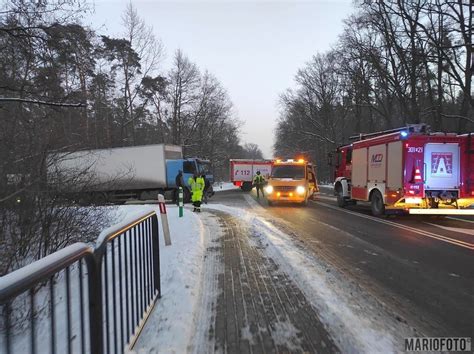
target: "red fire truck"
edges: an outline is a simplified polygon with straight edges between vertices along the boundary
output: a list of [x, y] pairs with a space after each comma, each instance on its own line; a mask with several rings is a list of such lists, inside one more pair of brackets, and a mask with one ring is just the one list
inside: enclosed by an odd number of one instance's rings
[[400, 210], [412, 214], [438, 214], [442, 215], [457, 214], [474, 215], [474, 134], [432, 133], [427, 125], [419, 124], [393, 130], [357, 136], [358, 140], [337, 149], [336, 154], [334, 192], [340, 207], [360, 201], [370, 202], [373, 216]]
[[247, 192], [252, 190], [253, 178], [258, 170], [265, 178], [267, 180], [271, 174], [272, 170], [273, 160], [260, 160], [238, 159], [230, 159], [230, 172], [231, 182], [236, 186], [240, 187], [242, 190]]

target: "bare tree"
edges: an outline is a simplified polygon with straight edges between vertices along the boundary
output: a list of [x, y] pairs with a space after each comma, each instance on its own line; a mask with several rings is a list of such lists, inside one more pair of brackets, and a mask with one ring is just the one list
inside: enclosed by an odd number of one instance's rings
[[175, 54], [173, 67], [168, 75], [169, 85], [168, 100], [171, 105], [171, 115], [169, 119], [171, 127], [171, 143], [181, 145], [183, 142], [183, 127], [186, 121], [190, 119], [193, 104], [197, 101], [197, 90], [200, 84], [200, 73], [196, 65], [189, 60], [179, 49]]
[[140, 18], [136, 10], [133, 6], [131, 2], [129, 2], [122, 16], [122, 23], [125, 29], [125, 37], [128, 41], [132, 50], [137, 54], [140, 62], [140, 66], [133, 65], [133, 61], [129, 63], [125, 61], [123, 67], [123, 86], [124, 100], [126, 105], [127, 119], [126, 124], [131, 126], [133, 143], [136, 139], [135, 134], [135, 124], [144, 117], [139, 114], [143, 112], [143, 107], [137, 107], [137, 103], [143, 78], [156, 75], [160, 61], [163, 57], [164, 53], [164, 48], [162, 42], [156, 38], [152, 26], [148, 26], [142, 18]]
[[[410, 123], [427, 122], [437, 129], [445, 128], [465, 132], [473, 128], [472, 83], [473, 66], [472, 47], [472, 27], [473, 3], [465, 1], [417, 0], [412, 1], [389, 0], [385, 1], [355, 1], [358, 12], [347, 19], [344, 31], [334, 49], [326, 53], [315, 55], [311, 61], [296, 73], [296, 89], [283, 93], [280, 101], [282, 108], [276, 132], [275, 153], [281, 154], [307, 151], [314, 159], [323, 160], [326, 150], [344, 142], [347, 137], [354, 134], [392, 128]], [[320, 171], [320, 176], [324, 176], [324, 171]]]
[[244, 152], [243, 158], [252, 159], [263, 159], [263, 154], [260, 148], [257, 144], [251, 143], [246, 143], [248, 144], [244, 144], [243, 148]]

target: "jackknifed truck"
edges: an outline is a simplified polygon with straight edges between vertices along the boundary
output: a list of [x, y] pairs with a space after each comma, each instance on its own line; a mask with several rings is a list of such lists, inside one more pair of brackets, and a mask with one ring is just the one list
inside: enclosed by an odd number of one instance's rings
[[339, 147], [331, 164], [335, 166], [335, 175], [334, 192], [337, 197], [337, 203], [341, 207], [361, 201], [370, 202], [372, 214], [378, 216], [386, 213], [401, 212], [412, 214], [459, 215], [474, 215], [474, 133], [464, 134], [431, 132], [428, 125], [419, 124], [377, 133], [365, 134], [355, 137], [353, 143]]
[[[212, 184], [214, 180], [211, 170], [211, 165], [209, 161], [197, 158], [183, 158], [182, 146], [162, 144], [87, 150], [72, 152], [51, 153], [48, 157], [48, 184], [56, 184], [57, 189], [63, 189], [64, 195], [71, 196], [85, 203], [91, 203], [100, 204], [109, 202], [120, 203], [131, 200], [156, 200], [159, 193], [170, 199], [175, 197], [177, 193], [176, 178], [180, 169], [183, 173], [183, 180], [186, 186], [188, 180], [195, 172], [206, 177]], [[188, 189], [184, 188], [185, 200], [190, 200], [190, 194]]]

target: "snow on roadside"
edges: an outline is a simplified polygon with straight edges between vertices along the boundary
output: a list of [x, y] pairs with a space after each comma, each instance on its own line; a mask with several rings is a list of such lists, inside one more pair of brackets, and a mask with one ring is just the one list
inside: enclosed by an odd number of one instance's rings
[[213, 184], [213, 188], [215, 192], [231, 190], [238, 189], [240, 188], [236, 186], [231, 182], [216, 182]]
[[[159, 215], [160, 235], [160, 263], [162, 296], [157, 302], [132, 352], [141, 353], [181, 353], [186, 352], [194, 337], [196, 317], [202, 300], [201, 298], [204, 257], [208, 241], [208, 235], [199, 216], [185, 208], [183, 218], [179, 218], [177, 206], [167, 206], [172, 245], [165, 247], [161, 225], [161, 220]], [[141, 210], [144, 206], [132, 205], [118, 207], [116, 218], [118, 222], [127, 215]]]
[[326, 188], [332, 188], [330, 189], [334, 188], [334, 184], [332, 183], [326, 183], [328, 182], [324, 183], [318, 184], [319, 187]]
[[409, 337], [413, 334], [407, 326], [398, 322], [391, 316], [375, 305], [362, 290], [337, 276], [335, 271], [328, 273], [323, 260], [319, 259], [296, 244], [294, 239], [277, 228], [258, 214], [258, 209], [264, 213], [263, 208], [254, 201], [250, 196], [245, 196], [251, 207], [247, 210], [215, 204], [209, 205], [209, 208], [218, 209], [236, 216], [249, 225], [255, 238], [251, 241], [263, 245], [267, 256], [273, 259], [280, 267], [295, 282], [318, 312], [324, 325], [342, 352], [381, 352], [386, 353], [395, 352], [399, 350], [404, 337]]

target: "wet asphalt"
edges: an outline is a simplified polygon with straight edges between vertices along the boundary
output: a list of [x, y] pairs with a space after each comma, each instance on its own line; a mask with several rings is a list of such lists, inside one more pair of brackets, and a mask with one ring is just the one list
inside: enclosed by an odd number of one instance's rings
[[305, 207], [293, 205], [280, 205], [269, 207], [264, 198], [257, 200], [254, 192], [249, 195], [263, 208], [253, 208], [241, 190], [219, 191], [209, 202], [250, 209], [290, 235], [313, 256], [320, 257], [362, 288], [379, 302], [392, 309], [396, 319], [418, 329], [423, 335], [436, 336], [474, 336], [474, 217], [446, 218], [423, 216], [394, 216], [378, 218], [372, 217], [368, 205], [353, 206], [343, 209], [338, 208], [329, 188], [322, 188], [320, 196]]

